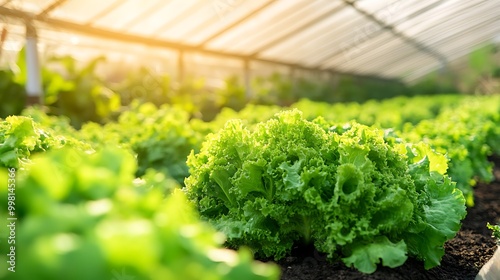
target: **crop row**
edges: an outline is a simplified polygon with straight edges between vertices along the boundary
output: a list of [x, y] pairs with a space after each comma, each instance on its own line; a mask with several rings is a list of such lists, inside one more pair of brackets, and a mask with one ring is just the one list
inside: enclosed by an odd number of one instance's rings
[[[443, 96], [430, 97], [398, 98], [361, 104], [327, 104], [303, 100], [288, 107], [249, 105], [238, 112], [226, 108], [211, 123], [191, 118], [187, 112], [174, 106], [157, 107], [152, 104], [133, 104], [132, 109], [122, 113], [116, 121], [105, 124], [87, 123], [76, 131], [64, 117], [47, 116], [40, 108], [25, 109], [24, 116], [12, 116], [0, 121], [0, 174], [1, 182], [7, 181], [9, 167], [16, 170], [16, 214], [19, 222], [17, 234], [20, 278], [56, 279], [111, 279], [116, 273], [127, 273], [139, 279], [198, 279], [199, 275], [206, 275], [206, 279], [277, 279], [280, 270], [274, 265], [254, 262], [248, 246], [257, 257], [283, 258], [296, 243], [313, 243], [318, 250], [366, 273], [373, 272], [379, 264], [396, 268], [409, 256], [421, 259], [427, 269], [438, 265], [444, 253], [442, 244], [455, 235], [466, 212], [465, 205], [473, 206], [473, 186], [478, 180], [487, 182], [492, 179], [492, 166], [487, 157], [495, 153], [500, 154], [500, 100], [498, 96], [479, 97]], [[2, 188], [1, 205], [7, 205], [7, 190]], [[240, 249], [239, 253], [221, 248], [223, 244], [227, 247]]]

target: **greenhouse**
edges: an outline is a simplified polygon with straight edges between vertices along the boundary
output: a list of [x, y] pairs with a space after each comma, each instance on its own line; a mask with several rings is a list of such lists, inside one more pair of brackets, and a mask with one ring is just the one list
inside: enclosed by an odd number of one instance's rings
[[194, 280], [396, 279], [500, 279], [500, 153], [500, 1], [488, 0], [245, 0], [109, 0], [0, 0], [0, 216], [5, 224], [0, 231], [0, 279], [79, 280]]

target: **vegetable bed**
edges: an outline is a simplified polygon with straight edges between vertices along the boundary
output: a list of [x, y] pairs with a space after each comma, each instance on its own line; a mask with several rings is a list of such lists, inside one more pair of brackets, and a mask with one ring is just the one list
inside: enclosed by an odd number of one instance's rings
[[404, 265], [392, 269], [380, 266], [374, 274], [363, 274], [356, 270], [345, 266], [341, 261], [333, 263], [327, 261], [325, 256], [310, 248], [295, 248], [291, 256], [278, 262], [282, 270], [282, 280], [357, 279], [474, 279], [479, 270], [489, 259], [494, 254], [496, 247], [495, 241], [491, 236], [491, 231], [486, 228], [486, 223], [498, 222], [500, 218], [500, 157], [493, 158], [495, 165], [495, 180], [489, 184], [480, 183], [474, 187], [475, 206], [468, 209], [467, 217], [463, 221], [462, 227], [457, 236], [445, 244], [445, 254], [439, 266], [429, 270], [425, 270], [422, 262], [409, 258]]
[[[0, 183], [17, 170], [16, 181], [19, 248], [18, 274], [11, 274], [5, 279], [110, 279], [119, 271], [124, 270], [136, 279], [273, 279], [285, 279], [473, 279], [494, 252], [496, 245], [486, 224], [498, 224], [500, 215], [500, 158], [488, 157], [493, 154], [500, 155], [500, 99], [495, 96], [487, 99], [465, 98], [455, 107], [432, 113], [419, 121], [398, 120], [392, 125], [379, 125], [380, 121], [336, 120], [343, 113], [321, 114], [316, 109], [328, 105], [308, 104], [303, 110], [278, 108], [270, 116], [269, 107], [251, 108], [246, 113], [235, 112], [209, 123], [190, 118], [187, 113], [174, 107], [143, 104], [123, 113], [118, 120], [104, 125], [89, 122], [77, 131], [64, 119], [46, 115], [36, 108], [25, 113], [33, 118], [14, 116], [0, 121]], [[191, 219], [183, 219], [176, 204], [193, 206]], [[0, 204], [7, 204], [7, 188], [0, 188]], [[191, 224], [198, 226], [200, 237], [183, 228]], [[366, 109], [359, 109], [359, 119], [366, 119]], [[409, 103], [404, 106], [393, 106], [394, 110], [415, 107]], [[254, 258], [270, 262], [266, 265], [253, 262]], [[221, 248], [242, 249], [237, 253]], [[173, 223], [162, 223], [163, 216]], [[62, 240], [70, 245], [60, 247]], [[205, 233], [214, 235], [207, 239]]]

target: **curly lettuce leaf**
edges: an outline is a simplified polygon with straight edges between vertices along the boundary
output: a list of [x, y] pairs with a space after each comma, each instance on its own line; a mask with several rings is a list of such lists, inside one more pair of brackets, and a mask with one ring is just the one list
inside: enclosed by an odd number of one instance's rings
[[[465, 199], [461, 191], [455, 187], [455, 182], [452, 182], [450, 178], [442, 173], [445, 169], [443, 156], [435, 153], [427, 146], [423, 143], [415, 145], [413, 150], [409, 150], [409, 159], [413, 162], [410, 166], [410, 173], [414, 179], [418, 194], [417, 205], [413, 220], [404, 236], [408, 249], [411, 254], [424, 261], [424, 266], [427, 270], [440, 264], [441, 259], [445, 252], [443, 246], [446, 241], [454, 237], [456, 233], [461, 227], [461, 221], [466, 215]], [[435, 168], [440, 165], [442, 168]]]
[[364, 273], [373, 273], [377, 268], [377, 264], [381, 262], [383, 266], [394, 268], [402, 265], [407, 260], [408, 256], [406, 255], [407, 251], [406, 244], [402, 240], [396, 243], [391, 242], [387, 237], [381, 236], [370, 241], [370, 243], [364, 244], [355, 244], [350, 247], [351, 254], [342, 259], [347, 266], [353, 266], [360, 271]]

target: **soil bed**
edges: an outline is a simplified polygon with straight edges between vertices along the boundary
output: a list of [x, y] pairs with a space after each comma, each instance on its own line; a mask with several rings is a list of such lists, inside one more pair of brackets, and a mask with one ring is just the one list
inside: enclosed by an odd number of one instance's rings
[[333, 279], [381, 279], [385, 280], [400, 279], [474, 279], [481, 268], [491, 257], [497, 248], [490, 230], [486, 228], [486, 222], [497, 223], [500, 218], [500, 158], [494, 158], [495, 166], [495, 180], [489, 184], [478, 183], [475, 188], [475, 206], [468, 209], [468, 213], [463, 223], [461, 230], [457, 233], [456, 237], [445, 244], [445, 254], [439, 266], [430, 270], [425, 270], [422, 262], [411, 258], [402, 266], [394, 269], [379, 267], [375, 273], [367, 275], [347, 267], [342, 262], [328, 262], [323, 255], [318, 253], [312, 248], [295, 248], [290, 256], [278, 262], [281, 267], [283, 280], [310, 280]]

